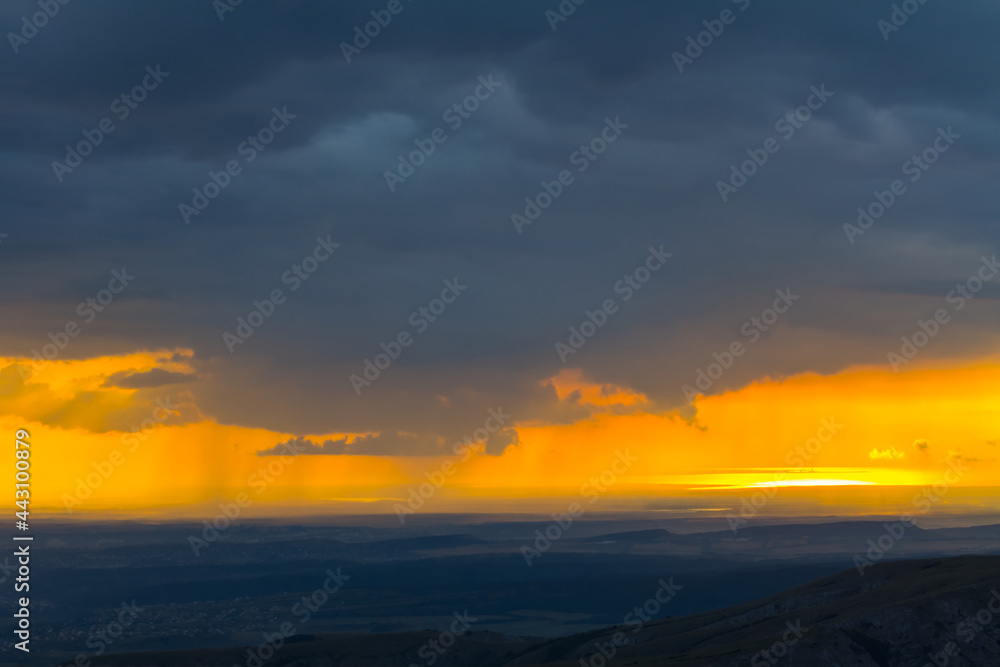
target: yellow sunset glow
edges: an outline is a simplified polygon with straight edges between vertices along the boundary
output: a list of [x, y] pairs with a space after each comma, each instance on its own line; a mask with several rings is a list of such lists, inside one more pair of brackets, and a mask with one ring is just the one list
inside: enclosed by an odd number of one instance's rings
[[[296, 436], [320, 440], [351, 434], [294, 434], [220, 423], [202, 412], [191, 389], [126, 389], [106, 384], [111, 375], [155, 369], [193, 373], [190, 351], [170, 350], [51, 363], [24, 382], [15, 359], [0, 359], [0, 425], [9, 432], [25, 427], [32, 433], [33, 506], [54, 511], [153, 508], [166, 512], [190, 503], [209, 503], [246, 493], [260, 505], [288, 503], [365, 507], [406, 497], [407, 491], [450, 462], [446, 485], [427, 504], [434, 511], [459, 511], [466, 499], [514, 499], [579, 495], [596, 478], [605, 497], [659, 496], [677, 492], [788, 487], [803, 489], [844, 486], [870, 487], [935, 484], [959, 460], [963, 470], [958, 486], [985, 487], [1000, 484], [997, 438], [1000, 434], [1000, 361], [930, 367], [895, 373], [879, 368], [858, 368], [827, 376], [805, 374], [781, 380], [762, 380], [737, 391], [698, 399], [696, 422], [688, 422], [676, 413], [650, 414], [646, 397], [627, 388], [589, 382], [575, 369], [549, 379], [560, 399], [586, 407], [591, 416], [566, 425], [517, 425], [521, 443], [500, 456], [442, 457], [302, 456], [260, 456], [256, 453]], [[156, 397], [170, 393], [172, 410], [157, 409]], [[635, 462], [616, 463], [625, 451]]]

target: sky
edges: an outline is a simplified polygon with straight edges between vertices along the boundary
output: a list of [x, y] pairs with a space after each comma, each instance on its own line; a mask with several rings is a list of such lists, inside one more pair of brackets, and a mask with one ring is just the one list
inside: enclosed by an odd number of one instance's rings
[[548, 507], [554, 498], [594, 497], [594, 508], [730, 507], [724, 499], [766, 485], [788, 486], [823, 505], [830, 486], [846, 487], [840, 513], [870, 513], [882, 508], [877, 489], [934, 485], [965, 488], [960, 511], [995, 510], [1000, 502], [1000, 367], [997, 247], [1000, 105], [994, 82], [1000, 9], [988, 2], [893, 4], [731, 1], [668, 3], [414, 1], [263, 4], [197, 1], [69, 3], [38, 19], [38, 3], [16, 0], [0, 8], [5, 33], [0, 114], [0, 429], [32, 433], [35, 506], [80, 515], [143, 511], [171, 514], [242, 497], [276, 512], [510, 511]]

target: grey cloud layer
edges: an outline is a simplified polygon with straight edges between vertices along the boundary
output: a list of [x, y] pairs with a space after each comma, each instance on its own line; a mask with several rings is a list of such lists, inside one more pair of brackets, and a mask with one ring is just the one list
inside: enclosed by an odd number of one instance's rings
[[[74, 356], [160, 348], [194, 348], [200, 381], [189, 386], [203, 412], [222, 421], [297, 433], [413, 433], [428, 443], [465, 431], [487, 407], [502, 404], [522, 421], [567, 422], [587, 414], [539, 383], [563, 368], [553, 349], [656, 244], [674, 253], [672, 261], [570, 361], [594, 379], [642, 390], [661, 411], [683, 403], [680, 387], [739, 335], [741, 323], [767, 306], [775, 289], [791, 286], [804, 296], [800, 305], [732, 369], [718, 388], [808, 370], [832, 372], [854, 363], [885, 363], [885, 354], [996, 246], [1000, 95], [995, 85], [999, 12], [987, 3], [929, 3], [886, 43], [875, 25], [892, 3], [754, 3], [681, 75], [670, 56], [730, 3], [588, 2], [554, 33], [542, 15], [552, 2], [434, 2], [412, 3], [349, 65], [338, 47], [382, 2], [243, 4], [221, 22], [206, 2], [70, 3], [18, 54], [4, 53], [0, 118], [0, 192], [7, 238], [0, 247], [0, 296], [9, 312], [0, 353], [21, 356], [64, 322], [111, 268], [125, 263], [140, 278], [74, 345]], [[841, 226], [899, 175], [900, 165], [949, 124], [963, 135], [958, 144], [852, 247]], [[346, 379], [405, 328], [410, 314], [436, 296], [442, 280], [458, 275], [471, 287], [359, 398]], [[282, 272], [309, 252], [320, 233], [343, 245], [232, 357], [220, 337], [281, 283]], [[774, 132], [774, 123], [822, 83], [837, 94], [725, 205], [714, 184]], [[569, 155], [599, 132], [606, 116], [619, 116], [630, 128], [521, 236], [509, 218], [569, 164]], [[171, 75], [62, 184], [50, 165], [109, 113], [109, 104], [157, 64]], [[439, 125], [446, 108], [473, 92], [478, 76], [492, 74], [504, 84], [393, 194], [382, 174]], [[298, 116], [188, 227], [176, 212], [268, 119], [275, 105]], [[927, 353], [942, 356], [995, 351], [996, 291], [990, 309], [969, 309]], [[12, 30], [35, 3], [15, 2], [0, 10], [0, 27]], [[428, 451], [398, 438], [369, 443], [371, 453]]]

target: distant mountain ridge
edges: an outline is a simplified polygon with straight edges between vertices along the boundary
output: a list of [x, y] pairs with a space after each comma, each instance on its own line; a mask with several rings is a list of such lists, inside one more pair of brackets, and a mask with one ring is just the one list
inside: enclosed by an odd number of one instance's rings
[[582, 541], [589, 542], [653, 542], [667, 540], [677, 536], [665, 529], [649, 529], [645, 530], [630, 531], [600, 535], [582, 539]]

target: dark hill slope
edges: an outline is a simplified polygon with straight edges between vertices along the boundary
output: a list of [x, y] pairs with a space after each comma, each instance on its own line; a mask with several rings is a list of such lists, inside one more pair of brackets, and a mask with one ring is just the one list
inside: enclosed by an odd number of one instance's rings
[[[613, 654], [611, 665], [693, 667], [726, 667], [778, 664], [794, 667], [923, 667], [934, 656], [950, 651], [948, 667], [1000, 665], [1000, 556], [976, 556], [880, 563], [868, 569], [862, 577], [854, 568], [769, 597], [715, 612], [616, 627], [550, 640], [513, 638], [488, 632], [471, 632], [458, 638], [453, 647], [435, 658], [435, 666], [556, 665], [604, 664], [596, 653]], [[403, 666], [428, 663], [419, 651], [441, 633], [428, 631], [412, 633], [321, 635], [288, 643], [263, 665]], [[102, 656], [93, 661], [94, 666], [246, 665], [247, 648], [198, 651], [151, 652]], [[766, 650], [775, 661], [754, 657]]]

